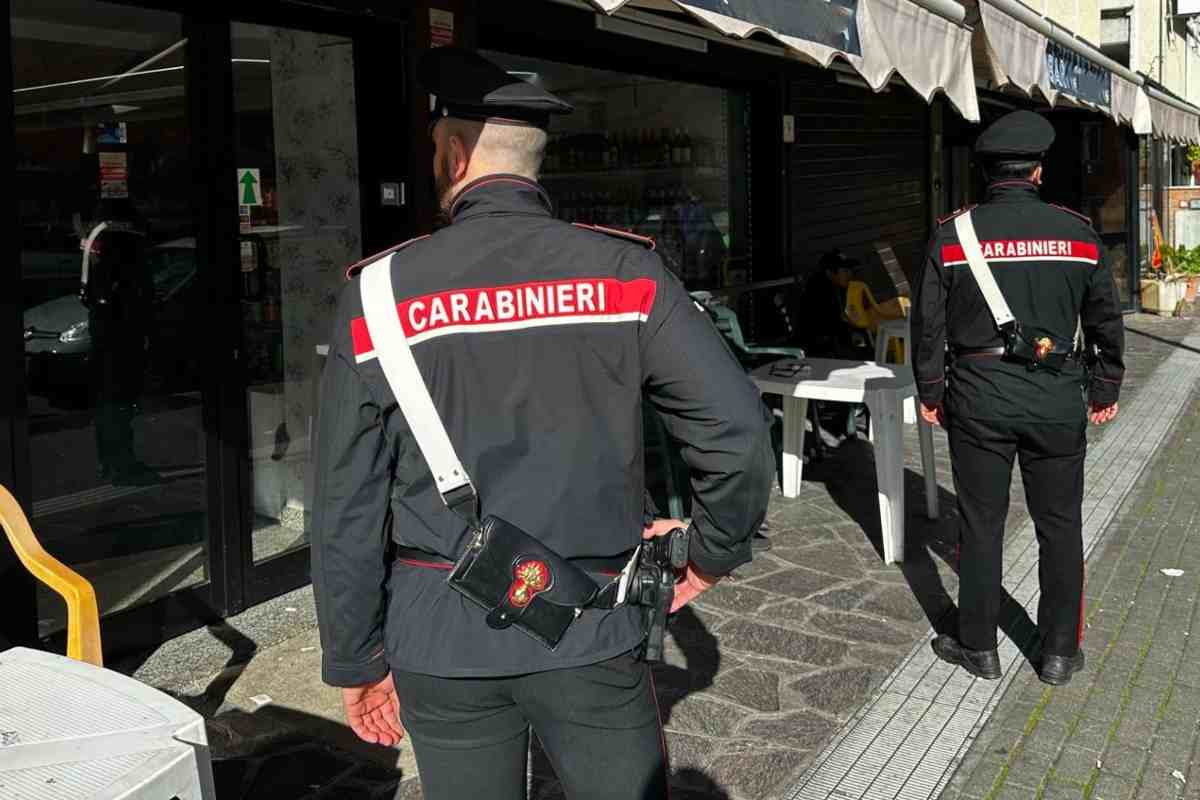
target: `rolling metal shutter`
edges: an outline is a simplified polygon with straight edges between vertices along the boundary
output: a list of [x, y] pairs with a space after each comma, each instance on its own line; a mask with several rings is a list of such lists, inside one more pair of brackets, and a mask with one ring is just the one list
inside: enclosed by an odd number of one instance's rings
[[838, 82], [832, 72], [815, 73], [791, 81], [787, 112], [795, 116], [795, 143], [787, 146], [790, 175], [786, 183], [790, 213], [787, 220], [793, 269], [801, 277], [812, 273], [821, 255], [836, 246], [868, 267], [868, 282], [875, 294], [895, 295], [875, 249], [876, 242], [890, 244], [910, 281], [923, 258], [929, 232], [929, 108], [907, 87], [894, 85], [883, 94]]

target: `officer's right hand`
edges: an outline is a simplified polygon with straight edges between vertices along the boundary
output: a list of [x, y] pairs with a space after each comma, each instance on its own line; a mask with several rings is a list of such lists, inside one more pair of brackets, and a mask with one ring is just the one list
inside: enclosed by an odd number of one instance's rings
[[399, 743], [405, 733], [399, 717], [400, 707], [391, 672], [376, 683], [342, 689], [343, 702], [347, 719], [356, 735], [365, 742], [391, 747]]
[[944, 425], [945, 414], [943, 406], [940, 404], [934, 407], [928, 406], [922, 403], [920, 409], [920, 413], [925, 422], [931, 425]]
[[1096, 425], [1101, 425], [1110, 421], [1116, 417], [1119, 409], [1119, 404], [1115, 402], [1111, 404], [1103, 406], [1093, 403], [1089, 403], [1089, 420]]
[[697, 597], [697, 596], [711, 588], [718, 582], [719, 578], [711, 577], [699, 571], [690, 561], [684, 572], [683, 578], [676, 585], [670, 613], [674, 613]]
[[[674, 613], [696, 597], [716, 584], [720, 579], [706, 575], [698, 570], [689, 562], [681, 579], [677, 582], [670, 613]], [[687, 528], [687, 524], [684, 520], [670, 519], [656, 519], [651, 524], [644, 527], [642, 535], [643, 540], [665, 535], [678, 528]]]

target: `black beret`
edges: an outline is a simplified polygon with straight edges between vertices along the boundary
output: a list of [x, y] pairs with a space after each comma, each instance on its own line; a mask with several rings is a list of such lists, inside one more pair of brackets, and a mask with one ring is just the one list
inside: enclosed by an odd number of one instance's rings
[[1018, 110], [1005, 115], [992, 124], [980, 134], [975, 143], [975, 153], [982, 156], [1003, 157], [1040, 157], [1049, 149], [1055, 138], [1054, 128], [1045, 118], [1038, 114], [1027, 110]]
[[416, 75], [421, 86], [435, 98], [433, 113], [435, 119], [445, 116], [478, 121], [503, 121], [545, 128], [552, 113], [571, 113], [573, 106], [535, 84], [505, 70], [473, 51], [451, 46], [432, 48], [421, 58]]

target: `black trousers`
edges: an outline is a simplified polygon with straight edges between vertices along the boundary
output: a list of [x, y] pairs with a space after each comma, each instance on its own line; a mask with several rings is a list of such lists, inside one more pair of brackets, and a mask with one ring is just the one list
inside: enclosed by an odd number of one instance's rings
[[392, 672], [401, 707], [401, 719], [414, 746], [425, 800], [463, 800], [468, 797], [495, 800], [525, 800], [529, 731], [536, 733], [569, 800], [662, 800], [667, 797], [667, 758], [649, 666], [631, 653], [596, 664], [505, 678], [445, 678], [401, 671]]
[[1081, 506], [1086, 445], [1086, 423], [1038, 423], [1017, 421], [975, 420], [956, 417], [949, 420], [948, 433], [960, 521], [959, 640], [971, 650], [988, 650], [997, 647], [997, 625], [1002, 602], [1002, 553], [1012, 467], [1015, 455], [1019, 460], [1027, 504], [1034, 523], [1039, 549], [1040, 596], [1037, 619], [1044, 653], [1071, 656], [1078, 651], [1082, 638], [1083, 571]]

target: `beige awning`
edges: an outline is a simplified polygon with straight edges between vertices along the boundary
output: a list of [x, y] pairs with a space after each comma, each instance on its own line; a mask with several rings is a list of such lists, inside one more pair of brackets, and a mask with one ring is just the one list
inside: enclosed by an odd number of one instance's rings
[[1148, 100], [1154, 136], [1177, 144], [1200, 144], [1200, 117], [1184, 108], [1181, 101], [1176, 101], [1147, 86]]
[[[682, 13], [730, 38], [743, 39], [760, 33], [784, 45], [796, 58], [827, 69], [836, 58], [850, 65], [875, 91], [882, 91], [896, 74], [928, 102], [940, 92], [944, 94], [964, 118], [972, 122], [980, 119], [972, 62], [970, 29], [955, 21], [951, 10], [946, 17], [925, 8], [937, 0], [923, 0], [921, 6], [911, 0], [852, 0], [843, 5], [822, 0], [776, 0], [751, 4], [742, 0], [590, 0], [600, 10], [611, 15], [624, 7]], [[949, 8], [959, 8], [953, 3], [944, 3]]]
[[[980, 19], [975, 31], [976, 68], [980, 77], [998, 88], [1013, 87], [1031, 97], [1038, 95], [1052, 107], [1063, 106], [1087, 108], [1109, 116], [1119, 124], [1129, 125], [1137, 134], [1150, 133], [1150, 110], [1148, 100], [1138, 84], [1108, 69], [1102, 62], [1104, 58], [1101, 53], [1089, 54], [1082, 42], [1076, 47], [1063, 44], [1060, 38], [1053, 39], [1041, 30], [997, 7], [987, 0], [978, 5]], [[1056, 81], [1051, 71], [1049, 54], [1057, 50], [1066, 58], [1086, 60], [1093, 76], [1092, 93], [1075, 92]], [[1039, 18], [1039, 22], [1049, 28], [1049, 23]]]

